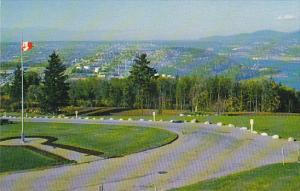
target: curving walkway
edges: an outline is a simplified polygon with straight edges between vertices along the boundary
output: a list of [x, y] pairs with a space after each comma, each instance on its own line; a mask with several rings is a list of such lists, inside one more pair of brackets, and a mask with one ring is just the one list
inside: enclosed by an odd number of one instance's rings
[[38, 149], [43, 150], [48, 152], [62, 157], [69, 160], [75, 161], [78, 163], [90, 162], [92, 161], [104, 159], [102, 157], [91, 155], [62, 148], [43, 144], [44, 143], [48, 141], [47, 139], [43, 138], [26, 138], [26, 140], [24, 143], [20, 141], [20, 138], [17, 139], [11, 139], [3, 141], [0, 142], [0, 145], [13, 146], [31, 146]]
[[[124, 190], [156, 190], [165, 190], [176, 187], [182, 186], [211, 178], [223, 176], [228, 174], [282, 161], [281, 149], [284, 148], [286, 162], [296, 162], [300, 145], [298, 142], [287, 142], [287, 140], [274, 140], [270, 137], [255, 135], [237, 128], [221, 127], [214, 125], [208, 125], [187, 123], [177, 124], [166, 122], [119, 121], [109, 120], [100, 121], [86, 120], [66, 120], [64, 119], [59, 122], [119, 124], [135, 125], [157, 127], [167, 129], [179, 134], [179, 138], [171, 144], [158, 148], [142, 152], [129, 155], [124, 157], [98, 160], [92, 162], [58, 167], [44, 170], [37, 170], [18, 173], [0, 175], [0, 191], [13, 190], [76, 190], [80, 191], [85, 190], [99, 190], [99, 186], [103, 185], [105, 191], [109, 190], [113, 191]], [[48, 122], [57, 121], [57, 119], [31, 119], [36, 122]]]

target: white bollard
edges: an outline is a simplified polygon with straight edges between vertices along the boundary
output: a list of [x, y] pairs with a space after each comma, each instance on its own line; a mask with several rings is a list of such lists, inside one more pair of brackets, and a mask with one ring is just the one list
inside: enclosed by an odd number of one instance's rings
[[288, 142], [294, 142], [296, 140], [292, 137], [289, 137], [288, 140]]
[[273, 134], [272, 139], [279, 139], [279, 135], [274, 135]]
[[240, 130], [247, 130], [247, 127], [241, 127]]
[[194, 123], [198, 122], [197, 121], [197, 119], [193, 119], [189, 122]]
[[250, 131], [253, 132], [254, 119], [250, 119]]
[[260, 134], [262, 135], [260, 136], [268, 136], [268, 134], [264, 132]]
[[234, 128], [235, 126], [236, 125], [230, 124], [228, 124], [228, 127]]
[[218, 126], [222, 126], [223, 125], [222, 122], [218, 122], [217, 125]]
[[154, 112], [152, 113], [153, 117], [153, 120], [155, 123], [156, 119], [156, 113]]
[[282, 153], [281, 151], [282, 157], [282, 164], [285, 165], [285, 159], [284, 148], [282, 146]]

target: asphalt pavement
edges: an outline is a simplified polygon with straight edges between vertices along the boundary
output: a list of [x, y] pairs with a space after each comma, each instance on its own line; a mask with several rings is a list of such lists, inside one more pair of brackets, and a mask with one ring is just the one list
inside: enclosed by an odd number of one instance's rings
[[[172, 143], [161, 147], [129, 155], [123, 157], [100, 160], [96, 160], [88, 163], [84, 163], [62, 166], [40, 170], [32, 170], [20, 172], [8, 173], [0, 174], [0, 191], [51, 190], [99, 190], [103, 185], [104, 191], [133, 190], [141, 191], [144, 190], [165, 190], [190, 184], [203, 180], [224, 176], [232, 173], [251, 169], [265, 165], [282, 162], [282, 147], [284, 151], [285, 162], [294, 162], [298, 160], [298, 151], [300, 148], [299, 142], [289, 142], [285, 139], [273, 139], [269, 136], [262, 136], [257, 134], [253, 134], [246, 130], [225, 126], [220, 127], [214, 124], [208, 125], [197, 123], [181, 123], [136, 121], [104, 120], [82, 119], [33, 118], [25, 120], [35, 122], [52, 122], [71, 123], [94, 124], [122, 124], [138, 126], [162, 128], [172, 131], [178, 134], [179, 138]], [[12, 120], [20, 120], [16, 118]]]

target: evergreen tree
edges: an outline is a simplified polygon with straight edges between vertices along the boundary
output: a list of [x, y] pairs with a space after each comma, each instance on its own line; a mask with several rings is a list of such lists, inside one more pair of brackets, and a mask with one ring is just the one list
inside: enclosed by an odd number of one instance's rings
[[129, 78], [133, 83], [133, 84], [136, 88], [137, 94], [137, 104], [142, 110], [144, 107], [145, 103], [149, 103], [150, 99], [150, 92], [153, 86], [152, 81], [156, 72], [157, 71], [149, 66], [150, 62], [151, 61], [147, 60], [147, 55], [145, 54], [140, 54], [142, 55], [137, 55], [134, 61], [135, 62], [132, 67]]
[[17, 102], [19, 104], [21, 102], [22, 88], [22, 75], [21, 66], [19, 65], [17, 65], [17, 67], [15, 71], [14, 72], [14, 80], [13, 80], [10, 92], [10, 97], [11, 97], [13, 102]]
[[25, 74], [24, 78], [26, 82], [26, 86], [30, 87], [28, 86], [32, 85], [39, 85], [41, 80], [41, 79], [38, 73], [34, 71], [29, 71]]
[[66, 67], [62, 62], [59, 57], [54, 51], [49, 57], [51, 58], [48, 61], [49, 65], [46, 67], [45, 72], [44, 85], [43, 92], [44, 96], [44, 100], [42, 100], [42, 109], [47, 112], [51, 112], [56, 113], [58, 112], [60, 107], [67, 105], [68, 101], [68, 93], [69, 85], [66, 81], [68, 77], [65, 73]]

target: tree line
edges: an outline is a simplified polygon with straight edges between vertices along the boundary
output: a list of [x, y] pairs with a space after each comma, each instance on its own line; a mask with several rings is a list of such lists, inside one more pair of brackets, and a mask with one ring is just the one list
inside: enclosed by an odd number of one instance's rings
[[[37, 72], [31, 71], [25, 73], [23, 70], [24, 80], [24, 95], [25, 99], [24, 101], [25, 107], [27, 111], [34, 111], [38, 110], [46, 113], [58, 113], [60, 108], [68, 105], [68, 95], [69, 85], [67, 82], [68, 77], [69, 76], [65, 75], [66, 66], [62, 64], [62, 62], [58, 55], [54, 52], [49, 56], [48, 65], [45, 69], [43, 75], [42, 73], [43, 79]], [[22, 73], [21, 67], [19, 64], [14, 72], [14, 79], [11, 84], [5, 84], [1, 91], [1, 108], [2, 108], [8, 111], [17, 111], [21, 109]]]
[[[188, 110], [196, 112], [215, 112], [219, 113], [226, 112], [300, 112], [300, 92], [276, 82], [271, 79], [253, 79], [238, 81], [225, 76], [202, 77], [198, 76], [172, 77], [159, 76], [156, 70], [150, 67], [150, 62], [145, 54], [138, 55], [135, 59], [129, 77], [120, 79], [116, 78], [108, 79], [93, 77], [75, 80], [69, 79], [65, 74], [65, 67], [62, 63], [57, 54], [53, 53], [50, 57], [49, 61], [49, 65], [45, 70], [43, 79], [37, 74], [33, 72], [27, 72], [25, 75], [26, 106], [27, 110], [37, 109], [47, 113], [59, 113], [61, 108], [65, 106], [98, 107], [98, 106], [132, 108], [138, 108], [142, 109], [147, 108], [162, 110], [167, 109]], [[4, 89], [1, 93], [1, 107], [7, 110], [17, 110], [20, 105], [20, 80], [21, 72], [18, 68], [15, 72], [15, 81], [10, 85], [6, 85]]]

